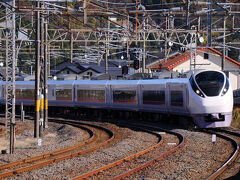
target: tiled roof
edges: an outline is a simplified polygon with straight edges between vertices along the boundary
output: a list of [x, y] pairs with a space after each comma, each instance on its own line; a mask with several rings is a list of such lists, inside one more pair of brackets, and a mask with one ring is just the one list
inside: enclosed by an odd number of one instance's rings
[[[51, 74], [54, 75], [60, 73], [60, 72], [65, 70], [69, 70], [75, 73], [76, 74], [80, 74], [88, 70], [91, 70], [96, 72], [97, 73], [105, 73], [105, 63], [103, 60], [100, 65], [100, 66], [96, 63], [92, 63], [92, 62], [87, 64], [85, 63], [75, 62], [77, 63], [70, 63], [68, 60], [57, 65], [55, 69], [54, 69], [55, 71], [52, 70]], [[117, 76], [122, 75], [122, 69], [118, 67], [118, 62], [117, 60], [116, 64], [113, 62], [109, 62], [108, 65], [108, 72], [109, 74]]]
[[[190, 59], [190, 51], [187, 51], [179, 55], [173, 56], [170, 58], [164, 61], [158, 62], [160, 63], [155, 64], [150, 67], [152, 69], [159, 69], [161, 65], [162, 70], [163, 69], [172, 70], [174, 70], [172, 69], [179, 65]], [[221, 56], [223, 54], [218, 51], [212, 48], [197, 48], [196, 56], [202, 52], [207, 52], [205, 51], [211, 52], [217, 54]], [[234, 60], [229, 57], [226, 56], [225, 59], [236, 65], [240, 67], [240, 63]]]

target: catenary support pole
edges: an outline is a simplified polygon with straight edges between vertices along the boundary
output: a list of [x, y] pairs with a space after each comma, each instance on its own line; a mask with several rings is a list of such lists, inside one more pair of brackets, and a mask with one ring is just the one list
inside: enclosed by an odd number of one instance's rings
[[44, 46], [44, 117], [43, 128], [47, 128], [48, 126], [48, 43], [47, 45], [48, 36], [47, 38], [48, 32], [48, 24], [47, 19], [45, 16], [44, 30], [45, 34], [44, 32], [44, 43], [45, 41]]
[[40, 84], [40, 11], [39, 13], [40, 3], [39, 1], [36, 1], [36, 7], [38, 10], [36, 10], [35, 15], [36, 34], [35, 41], [35, 78], [35, 112], [34, 129], [34, 137], [37, 138], [39, 137], [39, 124], [40, 112], [39, 114], [40, 106], [40, 88], [39, 90]]

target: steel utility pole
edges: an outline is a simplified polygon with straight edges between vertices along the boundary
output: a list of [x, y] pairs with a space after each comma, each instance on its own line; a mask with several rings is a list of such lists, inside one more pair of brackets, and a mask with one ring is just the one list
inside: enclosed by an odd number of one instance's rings
[[34, 137], [37, 138], [39, 137], [39, 130], [40, 108], [40, 11], [39, 13], [40, 4], [39, 0], [37, 1], [36, 2], [36, 9], [37, 9], [35, 13], [35, 25], [36, 30], [35, 41], [35, 109], [36, 107], [35, 112], [34, 129]]
[[43, 128], [47, 128], [48, 126], [48, 59], [49, 61], [48, 56], [48, 43], [47, 45], [48, 36], [47, 38], [48, 32], [48, 26], [47, 17], [45, 17], [44, 28], [44, 117]]
[[212, 1], [210, 0], [208, 0], [209, 5], [208, 3], [207, 21], [207, 43], [208, 47], [211, 47], [212, 35], [212, 11], [211, 13], [212, 9]]
[[146, 21], [145, 17], [146, 18], [144, 13], [143, 31], [145, 31], [142, 33], [144, 33], [143, 37], [144, 35], [143, 48], [143, 60], [142, 69], [142, 73], [145, 73], [146, 61], [146, 40], [145, 42], [146, 38], [146, 31], [145, 33], [146, 29], [146, 22], [144, 21]]
[[[197, 40], [197, 36], [196, 31], [192, 33], [191, 34], [190, 52], [190, 70], [194, 69], [193, 70], [196, 68], [196, 56]], [[196, 27], [194, 26], [192, 26], [192, 29], [196, 30]]]
[[[108, 63], [109, 49], [109, 38], [110, 24], [110, 20], [108, 15], [107, 24], [107, 32], [105, 34], [106, 41], [105, 42], [106, 51], [105, 56], [105, 74], [108, 74]], [[107, 5], [107, 11], [108, 9], [108, 3]]]
[[39, 69], [40, 73], [40, 85], [39, 89], [40, 93], [40, 112], [39, 129], [39, 134], [40, 138], [42, 136], [44, 120], [44, 93], [45, 95], [44, 88], [44, 81], [45, 77], [44, 70], [45, 52], [44, 44], [45, 44], [45, 35], [44, 21], [45, 23], [44, 14], [44, 6], [42, 2], [40, 5], [41, 6], [40, 21], [40, 40], [41, 38], [40, 47], [40, 65]]
[[87, 18], [87, 0], [84, 0], [83, 4], [84, 14], [84, 24], [87, 24], [88, 19]]
[[224, 67], [226, 52], [226, 35], [225, 31], [226, 27], [226, 16], [224, 16], [223, 19], [223, 27], [224, 25], [223, 30], [224, 28], [223, 37], [223, 51], [222, 56], [223, 54], [222, 61], [222, 71], [224, 71], [225, 67]]
[[13, 1], [9, 3], [12, 7], [6, 6], [6, 29], [7, 27], [6, 34], [6, 85], [6, 106], [5, 119], [6, 117], [5, 123], [6, 133], [8, 132], [9, 120], [10, 122], [10, 153], [13, 154], [14, 152], [15, 129], [15, 73], [16, 61], [15, 40], [15, 32], [16, 28], [15, 23], [15, 0], [13, 0]]
[[190, 29], [189, 15], [190, 4], [190, 0], [187, 0], [187, 4], [186, 7], [187, 5], [186, 12], [186, 28], [189, 29]]

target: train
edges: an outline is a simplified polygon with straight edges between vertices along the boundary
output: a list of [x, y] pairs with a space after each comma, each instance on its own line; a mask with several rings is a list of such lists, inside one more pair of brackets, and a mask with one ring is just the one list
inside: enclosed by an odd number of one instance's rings
[[[48, 80], [48, 106], [53, 107], [86, 108], [102, 109], [122, 111], [147, 112], [160, 114], [163, 115], [174, 115], [191, 117], [191, 118], [196, 125], [201, 128], [205, 128], [226, 127], [230, 126], [232, 120], [233, 102], [233, 92], [227, 76], [223, 72], [215, 70], [194, 70], [189, 77], [181, 78], [129, 80], [67, 80], [63, 81], [57, 80]], [[34, 99], [35, 85], [34, 81], [16, 81], [16, 104], [24, 103], [25, 106], [34, 106]], [[3, 80], [0, 84], [0, 103], [5, 104], [5, 83]]]

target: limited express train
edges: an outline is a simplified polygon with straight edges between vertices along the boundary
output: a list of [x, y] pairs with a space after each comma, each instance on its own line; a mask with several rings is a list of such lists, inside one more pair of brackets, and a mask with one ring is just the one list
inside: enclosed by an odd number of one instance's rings
[[[192, 72], [191, 78], [161, 79], [137, 80], [74, 80], [60, 81], [56, 80], [48, 81], [48, 103], [49, 107], [59, 107], [88, 108], [128, 111], [150, 112], [162, 114], [169, 114], [182, 115], [192, 117], [193, 121], [201, 128], [221, 127], [229, 127], [232, 119], [233, 99], [233, 95], [231, 86], [228, 79], [224, 73], [220, 71], [210, 70], [199, 70]], [[24, 103], [24, 105], [34, 105], [34, 81], [16, 81], [16, 104]], [[3, 105], [5, 96], [5, 83], [1, 81], [0, 88], [0, 101]]]

